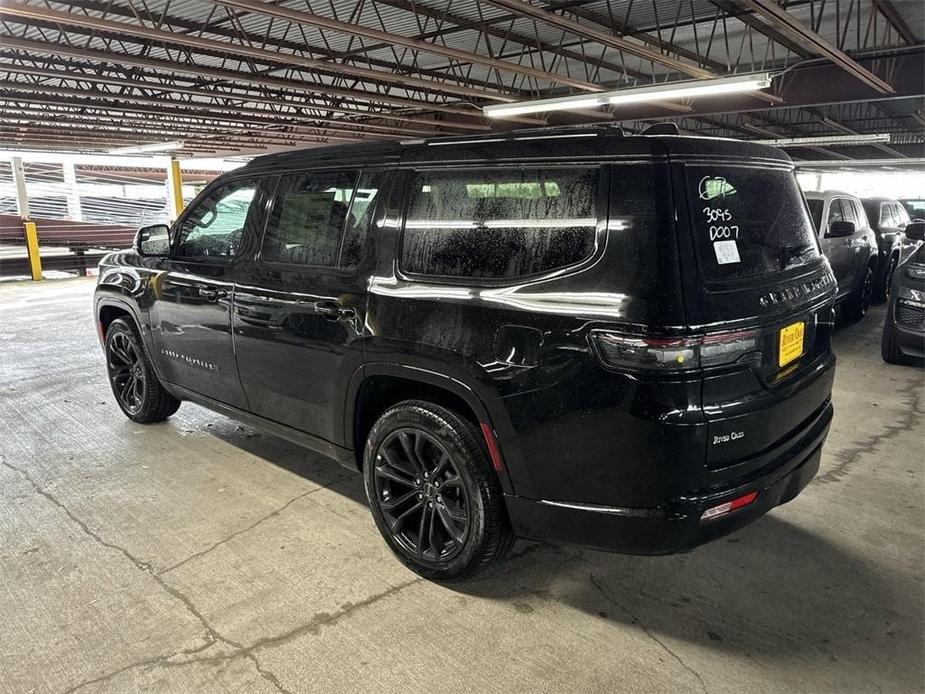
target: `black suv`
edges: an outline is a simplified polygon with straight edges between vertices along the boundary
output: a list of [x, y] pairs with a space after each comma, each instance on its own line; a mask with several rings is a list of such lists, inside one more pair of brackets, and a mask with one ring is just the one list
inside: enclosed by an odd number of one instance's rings
[[210, 183], [173, 225], [140, 229], [134, 249], [111, 254], [101, 262], [95, 307], [112, 387], [121, 409], [136, 422], [162, 421], [187, 399], [305, 445], [363, 473], [372, 514], [388, 545], [414, 570], [433, 579], [472, 574], [499, 557], [517, 536], [633, 553], [672, 553], [732, 531], [796, 496], [815, 474], [832, 415], [834, 277], [820, 249], [788, 156], [773, 148], [740, 142], [661, 135], [625, 137], [617, 128], [597, 127], [305, 150], [262, 157]]
[[904, 206], [898, 201], [892, 199], [876, 197], [878, 198], [863, 198], [862, 203], [870, 224], [876, 235], [879, 253], [874, 280], [874, 296], [880, 301], [886, 301], [896, 267], [910, 256], [917, 246], [917, 242], [903, 234], [911, 220]]

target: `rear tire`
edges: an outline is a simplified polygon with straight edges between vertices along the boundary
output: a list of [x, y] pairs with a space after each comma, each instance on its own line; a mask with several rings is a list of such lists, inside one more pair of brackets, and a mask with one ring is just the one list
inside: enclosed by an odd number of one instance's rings
[[897, 265], [897, 260], [896, 256], [891, 256], [888, 261], [887, 268], [874, 291], [874, 298], [879, 304], [887, 301], [889, 297], [889, 292], [894, 272]]
[[109, 381], [117, 403], [127, 417], [136, 422], [145, 424], [163, 421], [176, 412], [181, 402], [164, 389], [158, 379], [133, 321], [126, 318], [119, 318], [112, 321], [106, 333], [105, 348]]
[[898, 365], [908, 364], [910, 360], [902, 351], [898, 344], [897, 333], [891, 317], [888, 315], [883, 328], [881, 344], [881, 356], [886, 363]]
[[364, 452], [364, 477], [367, 496], [374, 520], [389, 547], [407, 567], [424, 577], [433, 580], [445, 580], [470, 576], [488, 567], [509, 549], [514, 539], [505, 508], [500, 485], [481, 440], [480, 432], [472, 423], [447, 408], [425, 401], [407, 400], [390, 407], [374, 424], [368, 436]]
[[873, 269], [868, 265], [858, 286], [845, 302], [842, 307], [842, 313], [845, 318], [850, 321], [860, 321], [866, 314], [869, 307], [873, 289]]

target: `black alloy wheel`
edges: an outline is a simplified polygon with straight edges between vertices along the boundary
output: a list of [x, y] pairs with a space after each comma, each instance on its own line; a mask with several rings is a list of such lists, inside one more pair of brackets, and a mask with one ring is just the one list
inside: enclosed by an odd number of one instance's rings
[[434, 580], [446, 580], [470, 576], [486, 568], [509, 549], [514, 539], [498, 476], [490, 461], [485, 441], [477, 424], [447, 407], [423, 400], [405, 400], [387, 409], [371, 427], [364, 449], [364, 482], [371, 513], [386, 543], [405, 565], [422, 576]]
[[419, 429], [403, 428], [391, 432], [379, 447], [374, 464], [375, 490], [376, 500], [395, 542], [420, 559], [433, 562], [450, 560], [462, 550], [470, 528], [470, 499], [456, 464], [448, 451], [433, 437]]
[[108, 376], [113, 393], [120, 408], [132, 420], [139, 423], [153, 423], [166, 419], [178, 409], [181, 402], [165, 390], [159, 381], [134, 324], [129, 318], [119, 318], [112, 321], [106, 332], [105, 349]]
[[128, 334], [124, 332], [117, 332], [107, 344], [107, 361], [110, 378], [114, 393], [123, 409], [128, 415], [137, 414], [143, 406], [148, 387], [146, 372], [137, 348], [129, 338]]

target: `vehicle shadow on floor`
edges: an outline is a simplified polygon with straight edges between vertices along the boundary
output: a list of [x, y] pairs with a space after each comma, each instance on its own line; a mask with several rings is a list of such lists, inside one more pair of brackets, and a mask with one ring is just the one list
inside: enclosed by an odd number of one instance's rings
[[609, 621], [635, 626], [651, 637], [677, 639], [715, 650], [724, 650], [748, 657], [756, 653], [772, 653], [776, 657], [796, 656], [832, 662], [876, 660], [878, 653], [889, 653], [901, 660], [896, 648], [909, 655], [909, 686], [920, 686], [924, 602], [920, 585], [897, 570], [885, 570], [853, 552], [775, 515], [774, 511], [745, 529], [686, 554], [660, 557], [639, 557], [557, 547], [519, 541], [512, 556], [478, 578], [450, 586], [456, 593], [507, 602], [522, 610], [551, 600]]
[[[854, 666], [881, 667], [882, 653], [891, 653], [891, 676], [901, 677], [900, 688], [916, 689], [922, 683], [923, 616], [925, 609], [921, 587], [900, 567], [881, 567], [846, 548], [780, 517], [797, 509], [792, 506], [774, 511], [742, 530], [685, 554], [660, 557], [627, 556], [518, 540], [510, 554], [476, 578], [444, 584], [460, 597], [492, 600], [521, 617], [536, 612], [537, 616], [565, 607], [585, 612], [591, 619], [637, 629], [675, 657], [669, 646], [676, 640], [745, 657], [761, 654], [775, 658], [797, 657], [822, 663], [850, 662]], [[256, 435], [250, 428], [228, 427], [211, 432], [233, 445], [366, 507], [362, 477], [306, 450], [270, 435]]]

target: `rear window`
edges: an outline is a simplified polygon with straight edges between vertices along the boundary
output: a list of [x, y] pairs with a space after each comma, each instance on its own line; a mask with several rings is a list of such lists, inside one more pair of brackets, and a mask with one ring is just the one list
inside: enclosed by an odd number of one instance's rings
[[541, 273], [579, 263], [594, 253], [597, 221], [596, 206], [599, 177], [598, 168], [556, 168], [550, 169], [461, 170], [417, 172], [413, 178], [401, 249], [401, 268], [410, 273], [449, 277], [504, 279]]
[[693, 209], [693, 224], [694, 240], [702, 273], [707, 281], [737, 280], [776, 273], [810, 262], [819, 256], [818, 245], [795, 176], [790, 171], [730, 166], [689, 166], [687, 170], [689, 196]]

